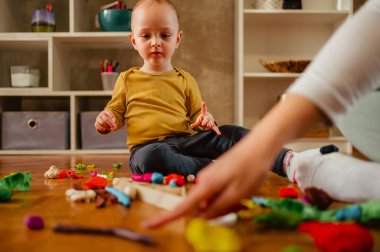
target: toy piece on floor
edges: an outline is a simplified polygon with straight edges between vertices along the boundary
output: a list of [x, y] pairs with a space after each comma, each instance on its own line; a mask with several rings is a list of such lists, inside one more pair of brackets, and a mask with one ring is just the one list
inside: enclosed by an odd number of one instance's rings
[[75, 179], [80, 179], [84, 178], [84, 175], [80, 174], [77, 174], [75, 170], [70, 170], [66, 172], [68, 173], [67, 174], [70, 178]]
[[185, 234], [186, 239], [188, 243], [190, 243], [195, 251], [221, 251], [219, 252], [228, 251], [242, 251], [242, 245], [238, 235], [237, 235], [233, 229], [223, 226], [210, 224], [204, 219], [195, 218], [195, 219], [190, 220], [186, 227]]
[[373, 238], [370, 232], [366, 229], [355, 223], [324, 223], [312, 221], [300, 224], [298, 231], [303, 232], [310, 234], [313, 238], [317, 247], [323, 251], [343, 251], [347, 252], [368, 251], [372, 251], [374, 244]]
[[105, 187], [105, 190], [110, 193], [117, 197], [118, 202], [127, 207], [130, 207], [131, 203], [131, 201], [128, 196], [121, 191], [115, 188], [111, 187]]
[[108, 179], [102, 177], [96, 176], [95, 177], [91, 177], [87, 179], [87, 180], [83, 182], [83, 185], [87, 187], [89, 189], [103, 189], [107, 186], [108, 182]]
[[[179, 187], [183, 186], [186, 182], [186, 181], [183, 175], [173, 173], [166, 176], [163, 176], [161, 173], [155, 172], [151, 173], [139, 174], [132, 173], [132, 180], [138, 182], [142, 182], [156, 184], [163, 184], [168, 185], [172, 187]], [[188, 175], [187, 178], [188, 181], [193, 182], [195, 181], [195, 176], [193, 175]]]
[[30, 190], [30, 186], [31, 176], [29, 172], [17, 172], [15, 173], [11, 173], [11, 174], [0, 179], [0, 202], [8, 202], [12, 196], [13, 194], [13, 190], [18, 189], [16, 190], [23, 191], [28, 191]]
[[156, 206], [167, 210], [171, 210], [175, 208], [183, 199], [186, 194], [186, 187], [177, 187], [173, 188], [165, 185], [135, 182], [128, 178], [115, 178], [113, 181], [113, 187], [123, 192], [130, 186], [136, 188], [137, 192], [137, 199], [142, 201]]
[[296, 198], [298, 197], [298, 193], [297, 192], [294, 188], [295, 187], [283, 187], [285, 188], [280, 188], [279, 191], [279, 195], [280, 197], [289, 198]]
[[122, 165], [121, 163], [116, 163], [112, 164], [112, 165], [115, 171], [116, 170], [117, 171], [121, 169]]
[[83, 190], [67, 189], [65, 193], [68, 198], [72, 201], [75, 202], [79, 201], [84, 202], [89, 202], [95, 199], [96, 194], [94, 190]]
[[62, 179], [67, 177], [67, 172], [63, 169], [61, 169], [54, 165], [51, 165], [48, 170], [44, 173], [44, 177], [50, 179]]
[[41, 217], [37, 215], [27, 215], [24, 220], [24, 224], [30, 229], [36, 230], [43, 229], [44, 225], [44, 221], [43, 221], [42, 217]]
[[129, 240], [135, 241], [140, 243], [144, 245], [151, 246], [155, 245], [156, 243], [151, 237], [123, 228], [96, 228], [79, 226], [71, 225], [55, 225], [53, 228], [54, 232], [73, 233], [91, 234], [102, 235], [112, 235], [120, 237]]

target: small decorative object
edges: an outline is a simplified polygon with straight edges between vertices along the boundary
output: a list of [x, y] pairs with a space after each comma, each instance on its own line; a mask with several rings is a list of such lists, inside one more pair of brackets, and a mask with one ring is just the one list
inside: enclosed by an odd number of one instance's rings
[[29, 66], [11, 66], [10, 69], [11, 79], [11, 83], [12, 87], [37, 87], [39, 86], [40, 78], [40, 70], [38, 69], [32, 69], [31, 70]]
[[55, 15], [52, 9], [52, 5], [50, 3], [46, 5], [45, 9], [42, 9], [34, 10], [32, 14], [32, 32], [54, 32], [55, 30], [56, 25], [55, 20]]
[[260, 64], [271, 72], [286, 73], [301, 73], [304, 71], [311, 61], [309, 60], [298, 60], [278, 61], [266, 61], [261, 59], [259, 62], [260, 62]]
[[300, 0], [284, 0], [283, 3], [283, 9], [302, 9], [302, 1]]
[[283, 0], [255, 0], [253, 6], [257, 9], [282, 9], [283, 5]]

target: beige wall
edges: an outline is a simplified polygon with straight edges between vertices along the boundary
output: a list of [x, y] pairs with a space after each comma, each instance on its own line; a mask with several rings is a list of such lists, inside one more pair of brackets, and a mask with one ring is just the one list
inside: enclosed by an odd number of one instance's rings
[[[185, 33], [182, 42], [173, 59], [173, 65], [183, 68], [192, 74], [197, 81], [201, 91], [203, 98], [207, 103], [209, 111], [212, 113], [219, 124], [233, 123], [233, 114], [234, 106], [233, 102], [234, 94], [234, 0], [171, 0], [176, 6], [180, 16], [181, 30]], [[129, 1], [131, 8], [136, 1]]]

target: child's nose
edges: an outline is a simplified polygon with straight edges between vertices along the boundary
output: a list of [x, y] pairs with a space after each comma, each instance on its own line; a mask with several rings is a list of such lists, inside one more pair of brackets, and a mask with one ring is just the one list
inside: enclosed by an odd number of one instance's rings
[[151, 42], [152, 47], [157, 47], [161, 45], [161, 42], [159, 38], [157, 37], [153, 37], [152, 40], [152, 44]]

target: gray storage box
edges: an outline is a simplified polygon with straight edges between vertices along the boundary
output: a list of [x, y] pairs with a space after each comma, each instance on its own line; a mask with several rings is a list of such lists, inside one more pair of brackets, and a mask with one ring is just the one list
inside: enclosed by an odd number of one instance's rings
[[107, 134], [99, 134], [96, 130], [95, 126], [95, 122], [97, 115], [101, 112], [80, 112], [81, 131], [82, 149], [123, 149], [127, 148], [126, 141], [127, 134], [126, 133], [126, 126], [114, 132]]
[[7, 150], [20, 150], [43, 149], [68, 149], [69, 145], [69, 112], [31, 112], [2, 112], [2, 149]]

